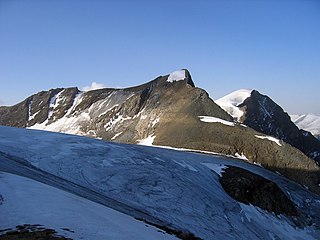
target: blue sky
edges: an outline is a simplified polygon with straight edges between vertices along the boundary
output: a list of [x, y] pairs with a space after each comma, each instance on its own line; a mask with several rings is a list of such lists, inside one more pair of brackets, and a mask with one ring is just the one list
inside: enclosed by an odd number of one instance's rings
[[117, 0], [104, 1], [100, 0], [47, 0], [0, 0], [0, 104], [12, 105], [39, 91], [59, 87], [77, 86], [81, 88], [95, 82], [111, 87], [126, 87], [141, 84], [160, 75], [164, 75], [181, 68], [189, 69], [197, 86], [206, 89], [212, 98], [216, 99], [240, 88], [256, 89], [262, 93], [268, 95], [283, 107], [288, 113], [314, 113], [320, 115], [320, 1], [316, 0], [240, 0], [223, 0], [219, 1], [209, 0], [151, 0], [147, 1]]

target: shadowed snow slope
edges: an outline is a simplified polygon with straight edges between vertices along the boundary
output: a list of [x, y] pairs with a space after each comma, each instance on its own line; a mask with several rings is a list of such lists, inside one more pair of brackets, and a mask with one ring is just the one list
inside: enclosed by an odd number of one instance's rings
[[[73, 183], [80, 188], [93, 191], [127, 206], [126, 214], [131, 215], [129, 209], [135, 209], [133, 216], [137, 217], [137, 212], [141, 212], [146, 220], [152, 222], [157, 218], [164, 226], [192, 233], [197, 237], [205, 239], [319, 239], [320, 198], [305, 189], [281, 176], [260, 167], [249, 164], [242, 161], [220, 156], [212, 156], [137, 145], [126, 145], [71, 135], [5, 127], [0, 127], [0, 171], [9, 171], [15, 174], [23, 175], [28, 168], [40, 169], [42, 174], [52, 174], [59, 177], [64, 181], [64, 188], [68, 190], [68, 186]], [[0, 221], [0, 228], [12, 227], [21, 223], [22, 219], [60, 228], [61, 226], [76, 230], [75, 234], [86, 234], [80, 229], [85, 220], [78, 219], [80, 226], [72, 222], [73, 216], [59, 218], [48, 220], [51, 215], [56, 216], [59, 210], [49, 204], [53, 202], [41, 203], [47, 198], [33, 193], [39, 191], [41, 195], [49, 194], [65, 203], [63, 210], [70, 214], [83, 208], [88, 212], [86, 221], [90, 224], [107, 221], [105, 230], [100, 229], [100, 225], [91, 228], [109, 236], [102, 231], [111, 231], [108, 216], [119, 214], [83, 199], [81, 199], [24, 178], [2, 173], [0, 193], [4, 198], [0, 208], [1, 217], [5, 213], [10, 215], [10, 222]], [[237, 202], [225, 192], [219, 181], [221, 169], [226, 169], [229, 165], [245, 169], [276, 183], [294, 204], [299, 213], [299, 217], [278, 216], [253, 206]], [[119, 215], [119, 221], [114, 223], [116, 229], [120, 229], [123, 220], [123, 228], [143, 236], [155, 236], [150, 239], [158, 239], [153, 229], [144, 233], [145, 227], [127, 216]], [[20, 204], [13, 202], [19, 197], [35, 195], [40, 204], [34, 204], [27, 199], [29, 208], [40, 207], [35, 212], [37, 216], [25, 216]], [[46, 183], [46, 178], [42, 176], [41, 181]], [[131, 225], [136, 224], [136, 228], [131, 230]], [[48, 208], [46, 212], [41, 212], [44, 207]], [[110, 208], [116, 207], [109, 203]], [[15, 190], [20, 194], [15, 196]], [[15, 209], [10, 213], [11, 207]], [[15, 167], [9, 168], [14, 163]], [[128, 239], [126, 234], [123, 239]]]

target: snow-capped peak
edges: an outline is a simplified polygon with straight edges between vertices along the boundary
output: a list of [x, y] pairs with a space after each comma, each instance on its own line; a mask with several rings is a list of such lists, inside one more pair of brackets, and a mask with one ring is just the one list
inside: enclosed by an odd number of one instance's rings
[[227, 112], [234, 118], [239, 121], [243, 113], [238, 107], [239, 105], [245, 101], [245, 99], [246, 99], [251, 96], [252, 88], [251, 90], [247, 89], [241, 89], [236, 91], [235, 91], [215, 101], [219, 106]]
[[177, 70], [179, 71], [175, 71], [170, 74], [167, 80], [167, 82], [180, 81], [185, 79], [186, 77], [186, 75], [185, 70]]

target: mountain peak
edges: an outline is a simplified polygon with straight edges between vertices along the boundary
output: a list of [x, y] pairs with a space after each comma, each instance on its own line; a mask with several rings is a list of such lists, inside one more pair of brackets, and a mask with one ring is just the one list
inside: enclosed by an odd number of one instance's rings
[[[190, 74], [187, 70], [183, 69], [176, 72], [163, 76], [141, 85], [124, 89], [114, 89], [108, 88], [86, 92], [79, 92], [78, 88], [60, 89], [55, 89], [38, 93], [12, 107], [0, 108], [0, 125], [4, 125], [61, 132], [86, 136], [125, 143], [140, 143], [148, 140], [148, 144], [181, 148], [209, 152], [216, 152], [224, 154], [245, 156], [250, 163], [257, 162], [273, 170], [277, 169], [280, 173], [296, 181], [309, 187], [312, 191], [319, 192], [319, 175], [317, 175], [318, 168], [315, 162], [307, 157], [320, 158], [320, 142], [316, 139], [312, 140], [300, 133], [298, 128], [291, 122], [289, 116], [284, 113], [282, 109], [265, 96], [260, 94], [256, 91], [240, 90], [233, 94], [231, 106], [239, 112], [239, 123], [235, 123], [229, 114], [212, 101], [204, 90], [194, 86]], [[294, 140], [292, 146], [300, 147], [307, 156], [287, 144], [279, 143], [265, 134], [272, 136], [284, 141], [289, 138]], [[304, 175], [296, 171], [286, 172], [287, 168], [304, 170]], [[211, 121], [202, 121], [201, 116], [204, 116]], [[318, 145], [312, 142], [317, 141]]]
[[169, 74], [167, 79], [166, 81], [171, 83], [179, 81], [183, 81], [192, 86], [193, 87], [195, 87], [195, 85], [192, 79], [190, 72], [186, 69], [182, 69], [173, 72]]
[[[297, 126], [300, 120], [307, 118], [304, 116], [293, 116], [293, 123], [288, 114], [277, 104], [269, 97], [260, 93], [258, 90], [249, 90], [241, 89], [225, 96], [219, 99], [215, 102], [235, 119], [241, 123], [246, 125], [254, 129], [259, 132], [275, 137], [286, 142], [300, 150], [306, 155], [319, 163], [320, 161], [320, 142], [313, 136], [303, 130], [299, 130]], [[307, 125], [310, 125], [315, 122], [316, 117], [312, 117], [307, 121]]]

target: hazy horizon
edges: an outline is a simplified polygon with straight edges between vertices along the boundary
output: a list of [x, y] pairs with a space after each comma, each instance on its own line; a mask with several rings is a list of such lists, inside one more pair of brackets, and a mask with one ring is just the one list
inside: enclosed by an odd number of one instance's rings
[[214, 100], [239, 89], [255, 89], [271, 98], [290, 114], [300, 114], [311, 113], [320, 115], [319, 91], [320, 87], [320, 14], [320, 2], [315, 0], [305, 1], [294, 0], [290, 1], [232, 1], [167, 1], [155, 2], [142, 0], [134, 1], [123, 0], [117, 1], [80, 1], [0, 0], [0, 78], [2, 85], [0, 93], [0, 105], [13, 105], [40, 91], [60, 87], [90, 87], [94, 81], [97, 87], [126, 87], [138, 85], [185, 67], [190, 71], [196, 86], [205, 89]]

